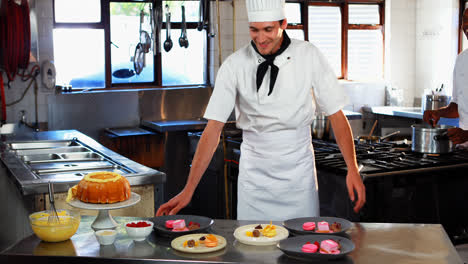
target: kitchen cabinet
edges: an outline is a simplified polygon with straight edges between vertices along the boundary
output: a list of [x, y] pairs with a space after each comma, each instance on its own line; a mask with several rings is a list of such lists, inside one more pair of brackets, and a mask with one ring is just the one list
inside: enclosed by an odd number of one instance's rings
[[134, 128], [110, 128], [103, 131], [100, 136], [99, 141], [102, 145], [140, 164], [153, 168], [160, 168], [164, 163], [164, 136], [161, 134], [149, 131], [136, 127]]

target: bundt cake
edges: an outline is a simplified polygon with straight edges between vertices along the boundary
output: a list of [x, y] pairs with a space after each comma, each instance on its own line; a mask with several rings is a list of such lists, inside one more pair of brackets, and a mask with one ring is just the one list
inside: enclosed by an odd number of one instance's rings
[[102, 172], [95, 172], [85, 175], [81, 181], [76, 185], [69, 189], [67, 199], [69, 201], [75, 198], [87, 203], [100, 203], [100, 204], [121, 202], [129, 199], [131, 195], [130, 185], [127, 179], [118, 173], [104, 171]]

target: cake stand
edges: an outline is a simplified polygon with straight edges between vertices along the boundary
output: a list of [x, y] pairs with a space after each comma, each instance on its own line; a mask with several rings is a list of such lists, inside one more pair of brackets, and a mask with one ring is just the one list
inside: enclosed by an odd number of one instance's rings
[[132, 206], [138, 203], [141, 199], [140, 195], [133, 192], [131, 192], [130, 199], [126, 200], [126, 201], [109, 204], [99, 204], [85, 203], [77, 199], [68, 202], [71, 206], [82, 209], [95, 210], [99, 210], [98, 214], [91, 226], [93, 230], [98, 231], [96, 230], [109, 229], [115, 229], [118, 225], [112, 217], [109, 212], [109, 210], [113, 210]]

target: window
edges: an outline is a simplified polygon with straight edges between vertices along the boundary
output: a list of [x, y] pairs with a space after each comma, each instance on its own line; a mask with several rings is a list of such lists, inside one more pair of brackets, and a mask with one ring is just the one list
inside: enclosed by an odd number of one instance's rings
[[[174, 0], [168, 1], [146, 0], [141, 1], [103, 0], [54, 0], [54, 29], [53, 33], [54, 57], [57, 70], [57, 84], [71, 84], [74, 89], [138, 88], [183, 85], [205, 85], [208, 78], [208, 44], [206, 30], [197, 31], [197, 23], [199, 19], [199, 1], [180, 1]], [[179, 40], [186, 25], [186, 37], [188, 45], [180, 45]], [[171, 48], [166, 51], [164, 42], [172, 42]], [[170, 28], [169, 32], [166, 17], [170, 17]], [[182, 23], [182, 10], [184, 10], [185, 24]]]
[[335, 73], [341, 73], [342, 58], [341, 55], [342, 45], [341, 36], [342, 30], [341, 12], [339, 7], [335, 6], [309, 6], [309, 19], [308, 23], [309, 27], [308, 40], [316, 45], [321, 51], [327, 59]]
[[[384, 0], [368, 0], [364, 1], [344, 0], [321, 1], [317, 0], [303, 3], [296, 3], [290, 2], [286, 4], [288, 24], [287, 32], [291, 37], [299, 35], [297, 31], [303, 32], [304, 39], [311, 42], [318, 47], [325, 56], [336, 74], [338, 78], [349, 80], [376, 80], [383, 79], [384, 47], [383, 19], [384, 15]], [[304, 20], [298, 19], [299, 15]]]
[[301, 40], [305, 40], [304, 32], [304, 28], [302, 22], [301, 9], [301, 5], [298, 3], [287, 3], [285, 7], [287, 21], [288, 23], [287, 32], [289, 37], [292, 38]]

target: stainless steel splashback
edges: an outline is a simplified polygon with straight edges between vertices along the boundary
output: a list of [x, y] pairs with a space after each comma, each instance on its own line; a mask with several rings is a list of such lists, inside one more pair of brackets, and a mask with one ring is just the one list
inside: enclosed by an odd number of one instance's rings
[[183, 87], [185, 88], [162, 89], [158, 89], [139, 91], [138, 98], [140, 119], [148, 121], [171, 120], [192, 120], [202, 118], [213, 90], [211, 87]]

